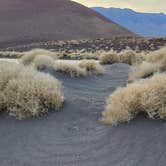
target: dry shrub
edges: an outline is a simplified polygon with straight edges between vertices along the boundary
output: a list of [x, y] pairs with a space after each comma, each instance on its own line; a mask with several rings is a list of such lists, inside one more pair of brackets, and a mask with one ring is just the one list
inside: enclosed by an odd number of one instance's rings
[[106, 64], [121, 63], [125, 63], [131, 65], [141, 63], [144, 59], [145, 61], [145, 57], [144, 53], [136, 53], [136, 52], [132, 50], [127, 49], [125, 50], [124, 50], [118, 53], [114, 51], [107, 52], [103, 52], [99, 58], [99, 59], [102, 64]]
[[147, 61], [151, 63], [159, 63], [160, 65], [160, 70], [164, 70], [165, 72], [166, 68], [166, 47], [165, 47], [163, 48], [162, 48], [156, 51], [150, 53], [149, 57], [148, 57]]
[[131, 50], [125, 50], [119, 53], [120, 58], [120, 62], [123, 63], [125, 63], [131, 65], [134, 63], [135, 63], [136, 59], [136, 52], [135, 52]]
[[57, 56], [56, 52], [52, 52], [47, 50], [41, 49], [34, 49], [30, 51], [24, 53], [24, 55], [21, 59], [21, 61], [24, 65], [28, 65], [32, 63], [34, 61], [35, 57], [43, 55], [51, 57], [56, 59], [57, 57]]
[[144, 59], [144, 58], [143, 54], [139, 53], [134, 52], [136, 51], [130, 50], [124, 50], [119, 53], [120, 61], [121, 63], [125, 63], [131, 65], [141, 63]]
[[156, 51], [150, 52], [150, 54], [148, 58], [148, 61], [152, 63], [159, 62], [159, 61], [163, 61], [166, 57], [166, 47], [164, 47]]
[[152, 75], [159, 70], [160, 66], [160, 64], [156, 63], [152, 64], [154, 63], [143, 62], [142, 64], [135, 66], [132, 68], [132, 71], [129, 76], [128, 82], [132, 82], [142, 78], [146, 78]]
[[81, 52], [77, 51], [76, 53], [72, 53], [68, 54], [69, 58], [74, 59], [98, 59], [99, 55], [99, 53], [97, 52], [94, 53], [90, 52]]
[[106, 124], [108, 124], [117, 125], [118, 123], [127, 122], [131, 120], [137, 114], [140, 109], [140, 98], [141, 92], [140, 94], [141, 88], [141, 86], [140, 85], [135, 83], [134, 85], [129, 85], [125, 88], [120, 88], [117, 90], [108, 98], [105, 110], [102, 114], [102, 118], [101, 121]]
[[93, 60], [82, 60], [79, 65], [80, 65], [80, 67], [84, 68], [88, 71], [92, 72], [96, 74], [102, 74], [104, 71], [103, 66], [102, 68], [102, 64], [101, 66], [97, 61]]
[[118, 52], [111, 51], [109, 52], [105, 53], [107, 52], [105, 52], [101, 54], [99, 58], [100, 62], [100, 63], [104, 64], [108, 64], [119, 63], [120, 61], [120, 59], [117, 53]]
[[61, 62], [59, 61], [60, 62], [55, 61], [54, 65], [54, 69], [58, 72], [62, 72], [63, 73], [68, 74], [73, 77], [76, 76], [74, 77], [85, 76], [87, 75], [87, 72], [85, 68], [81, 68], [78, 63]]
[[139, 112], [146, 112], [149, 116], [150, 118], [154, 119], [158, 118], [162, 119], [166, 119], [166, 75], [164, 74], [157, 74], [152, 77], [152, 78], [139, 81], [136, 82], [132, 84], [127, 85], [127, 87], [121, 88], [117, 90], [108, 98], [107, 103], [105, 110], [102, 115], [103, 115], [101, 121], [106, 124], [108, 124], [117, 125], [118, 123], [127, 122], [134, 118]]
[[152, 52], [150, 52], [147, 58], [147, 62], [143, 62], [143, 63], [134, 67], [133, 68], [131, 73], [129, 77], [129, 81], [134, 81], [138, 79], [147, 77], [154, 74], [155, 72], [159, 72], [164, 71], [166, 70], [166, 48], [162, 48], [162, 49]]
[[[141, 98], [141, 102], [143, 109], [148, 115], [150, 118], [155, 119], [166, 119], [166, 74], [162, 73], [153, 76], [152, 78], [145, 81], [146, 85], [145, 90], [142, 94]], [[144, 86], [143, 83], [142, 86]]]
[[[2, 75], [0, 75], [0, 78], [2, 82], [2, 84], [0, 84], [0, 89], [1, 93], [0, 98], [0, 110], [5, 109], [10, 115], [14, 116], [19, 119], [22, 119], [27, 118], [33, 116], [37, 116], [48, 111], [50, 109], [58, 110], [61, 106], [63, 102], [63, 96], [61, 92], [61, 85], [59, 81], [51, 76], [47, 74], [41, 73], [35, 70], [31, 67], [24, 67], [23, 65], [13, 64], [9, 63], [9, 64], [5, 66], [6, 65], [0, 64], [0, 71], [6, 72]], [[11, 71], [12, 68], [12, 73]]]
[[54, 59], [51, 57], [44, 55], [39, 55], [41, 56], [36, 56], [34, 60], [33, 59], [33, 64], [36, 69], [41, 70], [42, 70], [46, 68], [52, 68], [54, 65]]
[[54, 55], [57, 54], [49, 51], [39, 49], [35, 49], [33, 50], [28, 52], [22, 57], [21, 61], [24, 65], [28, 65], [32, 64], [36, 69], [41, 70], [46, 68], [50, 68], [58, 72], [60, 72], [68, 74], [72, 76], [76, 76], [77, 77], [82, 76], [86, 76], [87, 74], [87, 70], [89, 73], [102, 74], [103, 72], [103, 68], [97, 61], [93, 60], [84, 60], [80, 62], [74, 63], [69, 62], [64, 60], [64, 62], [62, 61], [54, 60], [56, 59], [52, 57], [58, 57]]
[[5, 87], [9, 81], [10, 80], [17, 77], [20, 71], [22, 70], [23, 66], [24, 65], [20, 65], [13, 63], [9, 62], [5, 62], [1, 61], [3, 62], [0, 61], [0, 91], [2, 91]]
[[0, 57], [4, 57], [17, 58], [21, 58], [19, 57], [23, 56], [23, 52], [11, 51], [0, 51]]

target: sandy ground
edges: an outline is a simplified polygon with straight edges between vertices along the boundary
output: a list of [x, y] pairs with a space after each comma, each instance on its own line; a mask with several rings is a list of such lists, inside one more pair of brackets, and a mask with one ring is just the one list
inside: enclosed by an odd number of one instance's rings
[[0, 58], [0, 61], [3, 62], [3, 61], [6, 62], [19, 63], [19, 60], [18, 59], [6, 58]]
[[[9, 62], [16, 63], [20, 63], [19, 60], [19, 59], [3, 58], [0, 58], [0, 61]], [[56, 60], [56, 61], [61, 63], [65, 63], [65, 62], [74, 64], [75, 63], [80, 63], [80, 60]], [[99, 62], [97, 59], [96, 62]]]
[[104, 76], [90, 76], [86, 78], [71, 78], [65, 75], [53, 73], [58, 79], [62, 81], [66, 101], [60, 113], [52, 112], [39, 118], [30, 119], [25, 121], [18, 121], [12, 118], [2, 114], [0, 117], [0, 160], [2, 166], [165, 166], [166, 160], [166, 155], [165, 146], [166, 142], [165, 135], [166, 123], [147, 119], [142, 115], [128, 124], [123, 124], [116, 127], [102, 125], [97, 121], [101, 113], [104, 108], [105, 98], [119, 86], [123, 86], [126, 82], [129, 68], [126, 64], [116, 64], [106, 67]]

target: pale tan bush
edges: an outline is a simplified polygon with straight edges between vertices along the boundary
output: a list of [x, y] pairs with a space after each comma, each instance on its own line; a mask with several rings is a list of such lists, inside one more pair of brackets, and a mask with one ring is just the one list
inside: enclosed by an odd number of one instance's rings
[[100, 55], [99, 59], [102, 64], [106, 64], [121, 63], [125, 63], [131, 65], [140, 63], [144, 60], [146, 59], [145, 53], [142, 52], [140, 53], [135, 52], [134, 50], [126, 49], [127, 50], [122, 50], [122, 51], [118, 53], [114, 51], [100, 53], [102, 54]]
[[0, 92], [0, 112], [4, 110], [6, 106], [6, 102], [4, 93], [1, 91]]
[[81, 60], [86, 59], [98, 59], [99, 55], [99, 53], [97, 52], [94, 53], [90, 52], [84, 52], [78, 51], [76, 52], [68, 53], [67, 56], [69, 59], [78, 59], [80, 60], [83, 59]]
[[[145, 91], [142, 93], [141, 98], [141, 102], [143, 109], [143, 111], [147, 113], [150, 118], [155, 119], [166, 119], [166, 74], [157, 74], [152, 77], [152, 78], [147, 80], [146, 83]], [[144, 86], [143, 83], [142, 86]]]
[[130, 74], [129, 73], [129, 77], [128, 81], [131, 82], [135, 81], [142, 78], [146, 78], [152, 75], [156, 72], [158, 72], [160, 68], [160, 64], [156, 63], [152, 63], [144, 62], [142, 64], [132, 67], [132, 70]]
[[77, 63], [73, 63], [66, 61], [62, 62], [64, 61], [53, 61], [55, 60], [50, 57], [46, 56], [38, 56], [34, 59], [33, 63], [33, 67], [34, 65], [36, 69], [41, 70], [46, 68], [49, 69], [55, 70], [55, 71], [63, 73], [68, 74], [73, 77], [87, 76], [85, 75], [87, 75], [87, 71], [85, 67], [81, 67], [77, 61]]
[[51, 56], [47, 54], [48, 55], [40, 54], [43, 51], [39, 50], [33, 50], [30, 52], [22, 58], [22, 63], [25, 64], [32, 64], [36, 69], [41, 70], [45, 68], [50, 68], [58, 72], [60, 72], [64, 73], [69, 74], [69, 75], [74, 77], [85, 76], [87, 75], [87, 71], [85, 67], [80, 67], [79, 63], [71, 63], [67, 61], [56, 61], [56, 60], [52, 58], [52, 53]]
[[57, 56], [56, 52], [52, 52], [47, 50], [41, 49], [34, 49], [30, 51], [24, 53], [24, 56], [22, 56], [21, 61], [24, 65], [28, 65], [32, 63], [34, 60], [36, 56], [40, 56], [43, 55], [51, 57], [55, 59], [57, 58]]
[[[49, 109], [58, 110], [61, 106], [63, 102], [63, 95], [61, 91], [61, 85], [59, 81], [51, 76], [47, 74], [41, 73], [35, 70], [31, 67], [25, 67], [22, 65], [15, 64], [9, 63], [11, 64], [1, 66], [0, 69], [7, 73], [0, 75], [0, 80], [2, 80], [2, 82], [0, 92], [0, 110], [5, 109], [9, 114], [18, 118], [18, 119], [22, 119], [27, 118], [33, 116], [37, 116], [41, 114], [49, 111]], [[11, 68], [12, 70], [14, 72], [11, 72]], [[18, 73], [18, 69], [19, 67], [19, 71]], [[3, 76], [6, 75], [8, 76]]]
[[63, 73], [68, 74], [73, 77], [76, 76], [74, 77], [85, 76], [87, 75], [87, 72], [85, 68], [81, 68], [78, 63], [61, 62], [58, 62], [56, 61], [54, 65], [54, 69], [58, 72], [62, 72]]
[[131, 50], [124, 50], [119, 53], [120, 58], [120, 62], [123, 63], [125, 63], [131, 65], [134, 63], [135, 63], [136, 59], [136, 52], [135, 52]]
[[116, 125], [119, 123], [125, 122], [129, 122], [141, 109], [140, 102], [140, 98], [142, 90], [142, 86], [139, 84], [135, 83], [135, 84], [128, 85], [128, 86], [124, 88], [120, 88], [115, 91], [108, 99], [106, 105], [105, 110], [102, 114], [102, 118], [101, 121], [105, 124], [109, 124]]
[[102, 68], [102, 64], [101, 66], [97, 61], [93, 60], [82, 60], [79, 65], [80, 65], [80, 67], [84, 68], [88, 71], [92, 72], [96, 74], [102, 74], [104, 71], [103, 66]]
[[21, 58], [19, 57], [23, 56], [23, 52], [11, 51], [0, 51], [0, 57], [4, 57], [17, 58]]
[[146, 61], [141, 64], [134, 67], [133, 68], [131, 74], [129, 76], [129, 81], [134, 81], [138, 79], [147, 77], [151, 75], [152, 75], [157, 72], [161, 72], [166, 70], [166, 48], [162, 48], [162, 49], [152, 52], [149, 53], [149, 55], [147, 55], [147, 57]]
[[107, 52], [102, 53], [99, 58], [100, 62], [100, 63], [104, 64], [108, 64], [119, 63], [120, 61], [120, 59], [118, 53], [114, 51], [110, 51], [110, 52], [107, 53]]
[[36, 69], [41, 70], [45, 69], [46, 68], [53, 68], [54, 64], [54, 59], [51, 57], [44, 55], [39, 55], [41, 56], [36, 56], [33, 61], [33, 64]]
[[148, 62], [152, 63], [156, 63], [160, 64], [160, 70], [164, 70], [165, 72], [166, 68], [166, 47], [165, 47], [163, 48], [162, 48], [156, 51], [150, 53], [149, 57], [147, 59]]
[[5, 87], [9, 81], [10, 80], [17, 77], [19, 73], [23, 68], [23, 65], [19, 65], [14, 63], [9, 62], [5, 62], [1, 61], [3, 62], [0, 61], [0, 91], [2, 91]]
[[121, 88], [117, 90], [108, 98], [105, 110], [102, 115], [101, 121], [106, 124], [110, 124], [115, 125], [122, 122], [127, 122], [134, 118], [139, 112], [144, 112], [148, 114], [150, 118], [157, 119], [155, 118], [166, 119], [166, 75], [164, 74], [157, 74], [152, 77], [152, 78], [139, 81], [136, 82], [132, 84], [127, 85], [127, 87]]
[[165, 62], [166, 56], [166, 47], [164, 47], [156, 51], [150, 52], [148, 56], [147, 61], [152, 63], [161, 62], [164, 60]]
[[142, 55], [144, 54], [138, 53], [134, 52], [136, 51], [130, 50], [124, 50], [119, 53], [120, 61], [121, 63], [125, 63], [131, 65], [140, 63], [146, 58]]

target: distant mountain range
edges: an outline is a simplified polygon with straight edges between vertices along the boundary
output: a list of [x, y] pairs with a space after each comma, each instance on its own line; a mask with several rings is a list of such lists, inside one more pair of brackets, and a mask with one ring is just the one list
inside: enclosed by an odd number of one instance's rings
[[93, 7], [92, 9], [98, 12], [111, 20], [128, 29], [129, 30], [134, 32], [140, 35], [148, 37], [166, 37], [166, 14], [162, 13], [142, 13], [136, 12], [130, 9], [111, 8]]

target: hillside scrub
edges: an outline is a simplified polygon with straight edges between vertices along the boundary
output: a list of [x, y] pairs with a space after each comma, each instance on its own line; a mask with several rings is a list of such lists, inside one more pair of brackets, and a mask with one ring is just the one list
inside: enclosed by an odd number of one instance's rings
[[102, 114], [101, 123], [102, 121], [105, 125], [106, 124], [116, 125], [123, 122], [128, 122], [135, 117], [138, 113], [143, 112], [144, 112], [150, 117], [148, 118], [157, 119], [166, 119], [166, 75], [164, 74], [157, 74], [152, 77], [153, 78], [137, 81], [131, 84], [128, 84], [126, 87], [117, 89], [107, 100], [105, 110]]
[[38, 116], [49, 111], [51, 109], [55, 110], [59, 110], [63, 103], [64, 99], [63, 95], [61, 91], [61, 84], [58, 80], [51, 76], [47, 74], [41, 73], [37, 71], [32, 67], [25, 67], [22, 65], [15, 64], [9, 63], [4, 63], [6, 64], [0, 62], [0, 93], [0, 110], [4, 110], [8, 112], [8, 114], [15, 117], [19, 119], [23, 119], [28, 118], [34, 116]]

